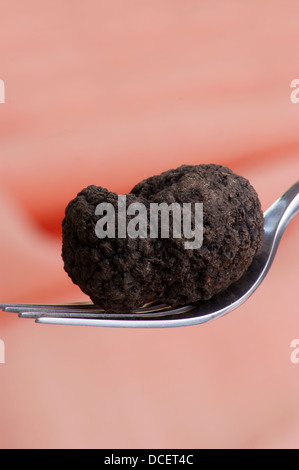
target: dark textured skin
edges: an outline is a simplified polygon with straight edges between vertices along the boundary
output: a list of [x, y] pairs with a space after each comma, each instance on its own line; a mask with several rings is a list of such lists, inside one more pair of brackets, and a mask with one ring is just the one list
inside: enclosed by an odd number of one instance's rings
[[95, 216], [95, 208], [101, 202], [109, 202], [113, 204], [117, 215], [117, 195], [101, 187], [91, 186], [84, 189], [68, 204], [62, 224], [62, 233], [63, 237], [62, 254], [65, 269], [69, 276], [94, 303], [109, 312], [131, 311], [150, 301], [159, 301], [173, 306], [177, 306], [208, 299], [240, 278], [260, 248], [263, 236], [263, 215], [257, 194], [249, 182], [226, 167], [212, 164], [194, 166], [186, 165], [146, 179], [135, 186], [127, 197], [127, 206], [132, 202], [141, 202], [148, 208], [150, 202], [165, 202], [169, 205], [173, 202], [203, 202], [203, 243], [200, 249], [184, 249], [184, 238], [151, 238], [99, 239], [95, 233], [95, 225], [100, 216]]

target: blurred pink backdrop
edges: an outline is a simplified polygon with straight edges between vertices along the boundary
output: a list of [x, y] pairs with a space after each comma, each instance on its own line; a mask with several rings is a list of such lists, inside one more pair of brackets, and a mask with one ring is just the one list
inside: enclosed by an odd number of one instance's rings
[[[1, 216], [0, 271], [0, 302], [55, 302], [87, 300], [64, 272], [61, 257], [61, 223], [66, 204], [86, 185], [96, 184], [120, 193], [128, 192], [138, 180], [182, 164], [217, 163], [226, 165], [249, 180], [258, 192], [264, 211], [299, 177], [299, 106], [290, 101], [290, 82], [299, 76], [299, 3], [291, 0], [212, 1], [166, 0], [162, 2], [74, 0], [2, 0], [0, 7], [0, 78], [5, 82], [5, 103], [0, 105], [0, 212]], [[297, 216], [288, 227], [269, 275], [254, 295], [241, 308], [218, 320], [202, 326], [177, 329], [147, 330], [49, 326], [18, 318], [13, 314], [0, 312], [0, 337], [5, 343], [5, 363], [0, 365], [0, 448], [256, 448], [299, 447], [299, 365], [291, 362], [291, 340], [299, 338], [298, 277], [298, 246], [299, 220]]]

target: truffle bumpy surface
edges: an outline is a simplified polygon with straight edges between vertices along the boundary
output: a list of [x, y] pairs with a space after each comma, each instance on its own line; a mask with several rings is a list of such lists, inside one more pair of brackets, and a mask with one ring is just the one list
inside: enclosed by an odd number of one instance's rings
[[91, 185], [84, 189], [67, 205], [62, 225], [62, 255], [65, 270], [73, 282], [98, 306], [109, 312], [130, 312], [151, 301], [156, 301], [173, 306], [180, 306], [210, 298], [215, 294], [225, 289], [232, 283], [238, 280], [249, 266], [261, 246], [263, 235], [263, 215], [257, 193], [246, 179], [233, 173], [229, 168], [213, 164], [185, 165], [148, 178], [137, 184], [126, 197], [127, 206], [134, 202], [142, 202], [148, 210], [150, 203], [203, 203], [203, 242], [201, 248], [185, 249], [184, 238], [172, 238], [172, 212], [169, 219], [169, 238], [129, 238], [117, 238], [99, 238], [94, 230], [99, 217], [95, 214], [96, 207], [100, 202], [110, 203], [114, 206], [117, 222], [118, 202], [118, 195], [104, 188]]

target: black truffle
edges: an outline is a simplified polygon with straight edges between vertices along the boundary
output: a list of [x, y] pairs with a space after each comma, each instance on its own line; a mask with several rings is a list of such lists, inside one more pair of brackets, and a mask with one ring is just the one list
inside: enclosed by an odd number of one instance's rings
[[[208, 165], [185, 165], [148, 178], [136, 185], [126, 197], [126, 209], [133, 203], [141, 203], [146, 210], [147, 233], [142, 237], [133, 238], [129, 236], [120, 239], [117, 230], [117, 223], [120, 210], [118, 204], [118, 195], [102, 187], [90, 186], [84, 189], [68, 204], [62, 224], [62, 255], [65, 270], [70, 277], [93, 302], [108, 312], [131, 311], [148, 302], [157, 301], [174, 306], [182, 305], [208, 299], [240, 278], [245, 271], [260, 248], [263, 236], [263, 215], [257, 193], [247, 180], [223, 166], [210, 164]], [[174, 221], [175, 213], [169, 212], [169, 238], [161, 238], [161, 225], [156, 238], [152, 238], [149, 234], [151, 224], [150, 211], [151, 204], [178, 203], [181, 209], [185, 203], [203, 203], [203, 238], [201, 247], [186, 250], [186, 238], [174, 235]], [[109, 203], [114, 210], [116, 228], [115, 237], [98, 238], [96, 227], [99, 217], [96, 213], [96, 207], [102, 203]], [[194, 231], [196, 222], [193, 210], [190, 220]], [[134, 215], [127, 215], [127, 223], [134, 218]], [[159, 223], [162, 216], [159, 212]]]

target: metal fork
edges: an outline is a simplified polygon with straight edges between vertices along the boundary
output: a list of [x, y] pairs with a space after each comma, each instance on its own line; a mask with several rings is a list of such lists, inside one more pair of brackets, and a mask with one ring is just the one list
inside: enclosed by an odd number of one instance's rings
[[173, 308], [169, 306], [155, 302], [146, 305], [131, 313], [107, 313], [90, 302], [59, 304], [32, 304], [6, 303], [0, 304], [0, 309], [6, 312], [18, 313], [19, 317], [26, 318], [33, 318], [37, 323], [63, 325], [91, 326], [131, 328], [158, 328], [188, 326], [200, 324], [220, 317], [237, 308], [251, 296], [264, 279], [270, 268], [275, 256], [281, 237], [289, 223], [299, 210], [299, 181], [296, 181], [264, 214], [264, 236], [261, 250], [254, 258], [250, 266], [241, 278], [224, 291], [214, 296], [209, 301], [203, 301], [177, 308]]

